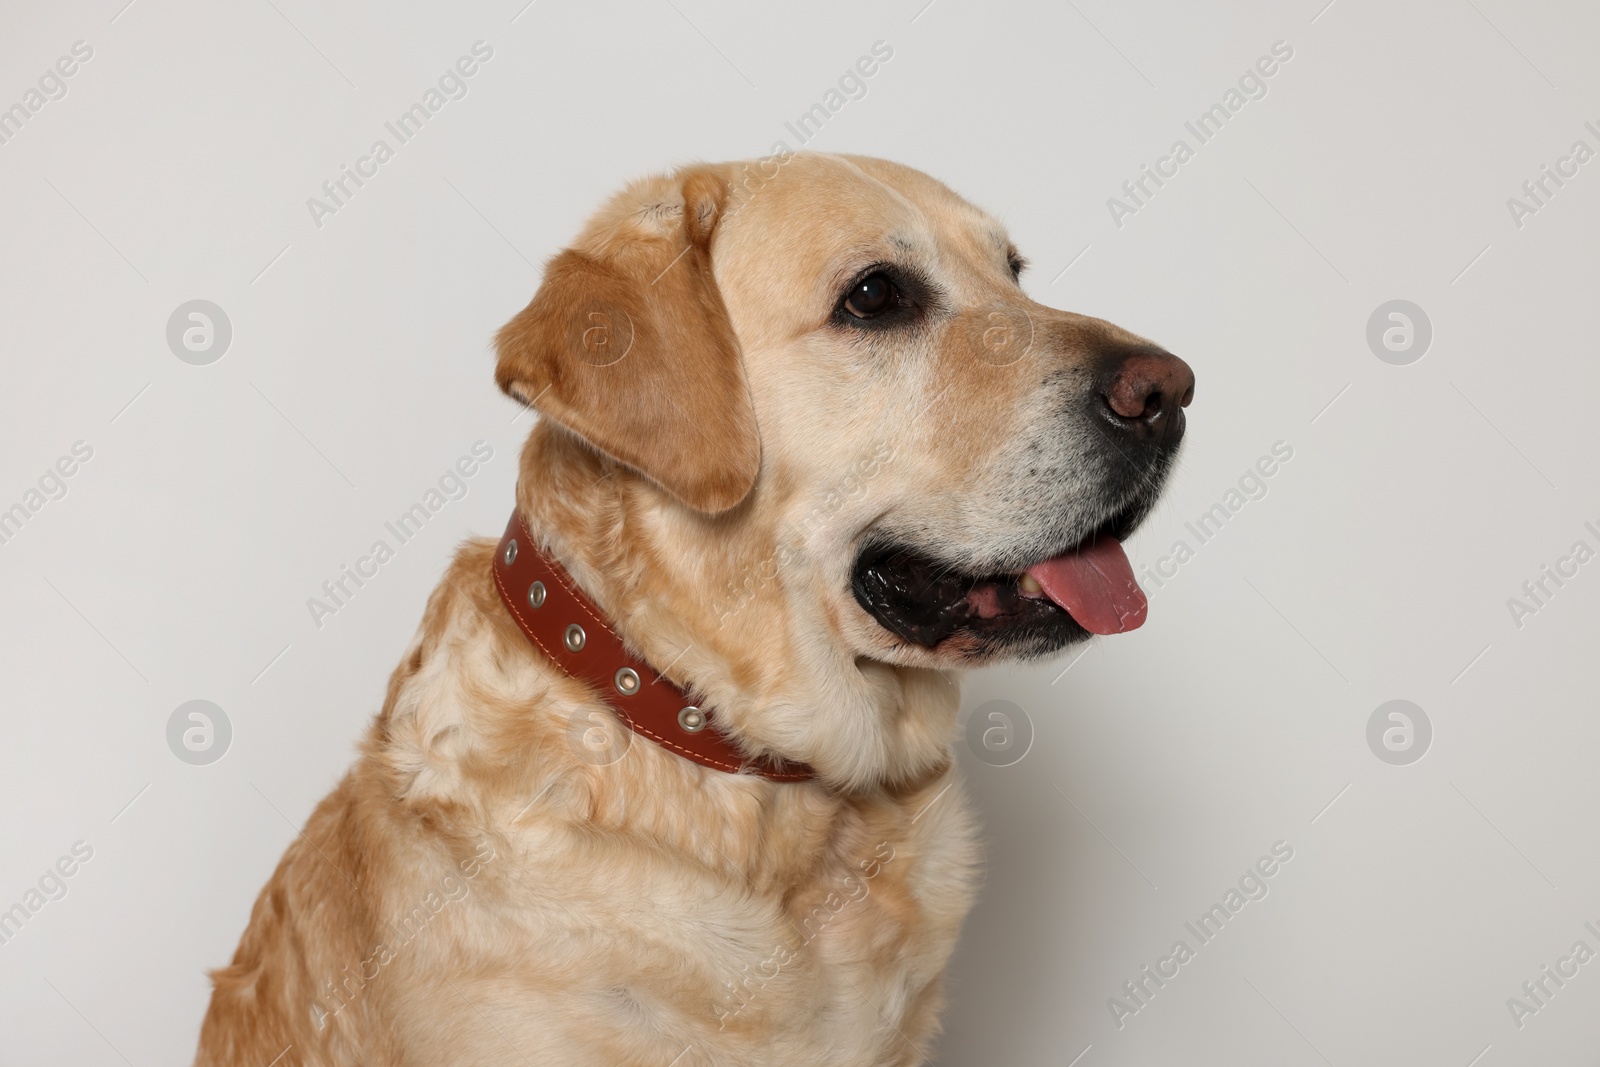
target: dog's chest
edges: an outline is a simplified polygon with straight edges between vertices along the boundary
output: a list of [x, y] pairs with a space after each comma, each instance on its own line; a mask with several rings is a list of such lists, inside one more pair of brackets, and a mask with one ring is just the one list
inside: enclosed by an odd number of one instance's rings
[[801, 1048], [829, 1049], [831, 1062], [890, 1063], [879, 1055], [884, 1037], [904, 1025], [908, 1006], [939, 975], [950, 948], [946, 911], [959, 907], [957, 887], [941, 877], [908, 841], [885, 836], [859, 856], [842, 862], [779, 906], [756, 938], [741, 938], [736, 955], [709, 965], [723, 969], [712, 1004], [718, 1032], [733, 1047], [752, 1037], [757, 1044], [785, 1038]]
[[461, 991], [475, 1002], [490, 1000], [500, 1033], [482, 1033], [484, 1063], [506, 1051], [509, 1037], [523, 1055], [534, 1049], [563, 1056], [562, 1063], [657, 1064], [678, 1067], [769, 1064], [893, 1065], [921, 1063], [917, 1046], [931, 1034], [940, 1004], [939, 981], [974, 893], [977, 839], [959, 784], [946, 789], [929, 815], [891, 834], [863, 825], [804, 881], [767, 887], [628, 850], [586, 867], [563, 862], [564, 886], [536, 886], [523, 913], [511, 918], [496, 908], [473, 939], [513, 951], [494, 951], [496, 979]]

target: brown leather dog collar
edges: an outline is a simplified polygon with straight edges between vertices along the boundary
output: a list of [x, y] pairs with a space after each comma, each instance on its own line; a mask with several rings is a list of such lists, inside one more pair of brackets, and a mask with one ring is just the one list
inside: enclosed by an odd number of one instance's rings
[[732, 773], [747, 773], [778, 781], [802, 781], [814, 778], [814, 772], [807, 764], [779, 764], [767, 758], [747, 759], [715, 728], [713, 712], [627, 650], [595, 604], [576, 585], [563, 567], [540, 552], [518, 511], [514, 511], [494, 556], [493, 575], [505, 606], [528, 639], [563, 671], [593, 687], [599, 697], [631, 730], [701, 765]]

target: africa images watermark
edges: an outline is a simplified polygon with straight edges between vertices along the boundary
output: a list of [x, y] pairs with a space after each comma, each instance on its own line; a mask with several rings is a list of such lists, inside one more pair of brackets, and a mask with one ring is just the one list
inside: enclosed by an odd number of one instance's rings
[[1287, 841], [1279, 840], [1271, 845], [1270, 854], [1259, 857], [1224, 894], [1220, 902], [1215, 903], [1194, 921], [1183, 923], [1197, 943], [1192, 948], [1186, 939], [1177, 939], [1167, 954], [1156, 959], [1153, 965], [1144, 965], [1136, 978], [1123, 982], [1122, 997], [1113, 996], [1105, 1002], [1118, 1030], [1125, 1028], [1127, 1018], [1145, 1009], [1159, 990], [1180, 974], [1182, 967], [1196, 958], [1198, 948], [1215, 940], [1229, 922], [1243, 910], [1247, 903], [1265, 899], [1270, 890], [1268, 880], [1276, 875], [1294, 856], [1294, 849]]
[[18, 502], [0, 510], [0, 545], [8, 544], [21, 530], [26, 523], [49, 503], [65, 498], [69, 491], [68, 480], [95, 455], [93, 447], [81, 438], [72, 444], [69, 454], [62, 455], [40, 475], [35, 486], [24, 491]]
[[[879, 72], [881, 64], [887, 64], [894, 56], [893, 47], [881, 39], [871, 44], [870, 55], [863, 55], [839, 77], [836, 88], [831, 86], [819, 101], [802, 113], [793, 123], [785, 122], [784, 127], [803, 145], [816, 136], [827, 122], [850, 102], [864, 99], [870, 90], [867, 81]], [[779, 141], [773, 148], [782, 148], [787, 155], [787, 145]]]
[[1191, 546], [1188, 538], [1178, 538], [1166, 553], [1151, 564], [1141, 564], [1141, 576], [1157, 591], [1178, 575], [1181, 567], [1194, 559], [1199, 549], [1217, 536], [1227, 522], [1250, 502], [1264, 499], [1269, 493], [1268, 480], [1278, 473], [1294, 456], [1294, 449], [1286, 440], [1273, 442], [1269, 454], [1262, 455], [1238, 478], [1236, 487], [1230, 487], [1218, 502], [1214, 503], [1192, 522], [1185, 522], [1184, 527], [1195, 541]]
[[85, 840], [78, 840], [71, 846], [69, 855], [61, 855], [23, 894], [21, 900], [0, 913], [0, 945], [9, 944], [29, 921], [49, 903], [63, 899], [69, 892], [68, 880], [95, 855], [93, 848]]
[[366, 583], [378, 575], [381, 567], [395, 557], [397, 549], [415, 537], [426, 523], [449, 503], [466, 498], [470, 490], [469, 480], [494, 456], [494, 448], [482, 439], [471, 444], [470, 454], [459, 457], [437, 480], [436, 486], [428, 488], [419, 500], [383, 526], [396, 542], [392, 546], [387, 538], [378, 538], [364, 555], [359, 556], [352, 564], [341, 564], [336, 577], [322, 582], [321, 595], [308, 597], [305, 603], [313, 623], [320, 631], [325, 618], [336, 614], [349, 603]]
[[481, 39], [471, 44], [470, 55], [461, 56], [424, 92], [420, 101], [412, 104], [393, 120], [383, 124], [395, 141], [394, 147], [384, 138], [375, 139], [367, 154], [357, 158], [353, 167], [342, 163], [338, 175], [322, 184], [322, 196], [307, 197], [306, 205], [315, 227], [321, 230], [325, 217], [337, 214], [369, 180], [377, 176], [381, 167], [393, 159], [399, 146], [409, 143], [448, 102], [463, 99], [469, 92], [469, 79], [479, 72], [481, 64], [488, 62], [495, 55], [492, 47]]
[[[1535, 978], [1522, 983], [1521, 990], [1523, 997], [1513, 996], [1507, 998], [1506, 1005], [1513, 1022], [1520, 1031], [1526, 1024], [1526, 1019], [1540, 1012], [1566, 983], [1578, 975], [1582, 966], [1596, 957], [1596, 951], [1580, 938], [1573, 943], [1568, 954], [1556, 958], [1553, 970], [1550, 964], [1543, 965]], [[1593, 922], [1585, 921], [1583, 925], [1590, 934], [1600, 940], [1600, 931]]]
[[384, 939], [373, 946], [368, 955], [357, 964], [353, 972], [347, 963], [339, 976], [325, 978], [310, 1006], [313, 1023], [320, 1030], [358, 999], [364, 991], [399, 954], [403, 949], [413, 942], [446, 907], [465, 898], [471, 892], [467, 882], [477, 877], [484, 867], [496, 858], [495, 850], [487, 838], [478, 842], [473, 855], [459, 861], [460, 878], [453, 872], [442, 877], [437, 888], [431, 889], [406, 913], [386, 924]]
[[800, 943], [796, 948], [786, 944], [779, 945], [752, 970], [748, 963], [742, 967], [740, 977], [723, 981], [729, 996], [716, 1002], [713, 1009], [720, 1022], [719, 1029], [725, 1029], [728, 1021], [741, 1013], [770, 982], [776, 979], [783, 969], [799, 959], [799, 950], [808, 945], [851, 904], [864, 900], [870, 893], [870, 883], [896, 855], [896, 850], [886, 840], [874, 847], [872, 855], [838, 878], [838, 888], [831, 891], [806, 915], [797, 928]]
[[[1522, 183], [1520, 191], [1522, 196], [1509, 196], [1505, 202], [1513, 224], [1518, 231], [1524, 227], [1526, 218], [1537, 214], [1572, 179], [1580, 173], [1580, 167], [1596, 157], [1596, 150], [1581, 138], [1574, 141], [1567, 153], [1557, 158], [1553, 166], [1542, 163], [1538, 174]], [[1584, 121], [1584, 128], [1600, 142], [1600, 129], [1594, 121]]]
[[783, 540], [774, 552], [746, 571], [740, 580], [729, 580], [724, 589], [717, 612], [719, 629], [742, 610], [761, 590], [777, 579], [783, 570], [794, 561], [799, 549], [798, 541], [823, 527], [847, 503], [857, 499], [865, 493], [868, 482], [894, 460], [896, 452], [887, 440], [878, 440], [870, 454], [856, 461], [841, 481], [799, 519], [787, 524], [786, 529], [798, 536]]
[[[1536, 576], [1523, 582], [1521, 590], [1523, 597], [1514, 596], [1507, 598], [1506, 604], [1513, 623], [1518, 630], [1524, 627], [1526, 618], [1535, 615], [1547, 605], [1562, 588], [1579, 574], [1582, 566], [1596, 557], [1596, 551], [1584, 538], [1578, 538], [1571, 546], [1566, 554], [1559, 557], [1551, 564], [1543, 564]], [[1593, 522], [1586, 521], [1583, 528], [1600, 543], [1600, 531]]]
[[1148, 203], [1165, 183], [1178, 175], [1180, 167], [1194, 158], [1200, 148], [1219, 135], [1225, 125], [1251, 101], [1263, 99], [1268, 93], [1268, 81], [1294, 56], [1294, 50], [1286, 41], [1278, 40], [1271, 45], [1270, 54], [1261, 56], [1237, 79], [1237, 87], [1229, 86], [1220, 99], [1194, 119], [1183, 125], [1196, 142], [1192, 147], [1186, 138], [1180, 137], [1173, 142], [1167, 154], [1156, 159], [1153, 165], [1142, 165], [1138, 176], [1123, 182], [1121, 187], [1126, 200], [1113, 195], [1105, 201], [1111, 220], [1117, 229], [1122, 229], [1124, 218], [1135, 214]]
[[0, 110], [0, 145], [8, 144], [21, 133], [24, 126], [50, 102], [61, 100], [69, 94], [68, 80], [78, 73], [81, 64], [87, 63], [94, 55], [93, 47], [83, 40], [77, 40], [70, 46], [70, 54], [61, 56], [38, 77], [35, 86], [25, 90], [19, 102]]

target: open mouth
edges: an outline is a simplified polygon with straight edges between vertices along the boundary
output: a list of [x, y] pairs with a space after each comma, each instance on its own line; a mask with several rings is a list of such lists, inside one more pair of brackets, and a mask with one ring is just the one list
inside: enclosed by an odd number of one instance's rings
[[851, 575], [855, 600], [887, 630], [909, 643], [932, 649], [961, 634], [969, 651], [990, 650], [1000, 644], [1022, 654], [1046, 654], [1092, 634], [1110, 634], [1131, 631], [1144, 623], [1148, 606], [1120, 543], [1143, 516], [1144, 507], [1136, 507], [1106, 522], [1070, 548], [1015, 570], [985, 574], [967, 574], [914, 548], [898, 544], [872, 543], [859, 557]]

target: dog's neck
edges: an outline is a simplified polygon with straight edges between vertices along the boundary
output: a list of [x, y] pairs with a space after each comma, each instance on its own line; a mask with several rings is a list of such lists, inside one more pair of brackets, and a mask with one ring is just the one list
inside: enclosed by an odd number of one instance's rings
[[832, 618], [813, 603], [796, 612], [791, 596], [806, 591], [804, 575], [776, 575], [773, 566], [780, 507], [759, 498], [763, 485], [732, 513], [710, 518], [678, 506], [657, 487], [600, 454], [560, 427], [543, 421], [533, 429], [522, 458], [516, 503], [532, 535], [606, 615], [620, 636], [666, 677], [680, 686], [690, 681], [716, 710], [721, 726], [753, 752], [812, 765], [832, 785], [853, 789], [912, 782], [947, 765], [959, 689], [947, 674], [859, 659], [843, 647]]
[[[585, 683], [609, 704], [619, 724], [695, 763], [728, 773], [749, 773], [776, 781], [795, 782], [814, 778], [811, 768], [763, 755], [750, 758], [722, 731], [719, 714], [636, 655], [619, 637], [607, 614], [579, 588], [564, 567], [545, 554], [532, 536], [519, 510], [513, 514], [493, 554], [493, 577], [504, 606], [527, 639], [566, 674]], [[589, 745], [598, 761], [607, 762], [629, 740], [606, 728], [607, 742]]]

